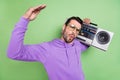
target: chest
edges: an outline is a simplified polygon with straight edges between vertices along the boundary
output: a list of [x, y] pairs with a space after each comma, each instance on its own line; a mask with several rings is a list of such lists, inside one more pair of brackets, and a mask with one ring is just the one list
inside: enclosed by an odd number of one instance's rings
[[49, 62], [52, 62], [52, 65], [55, 65], [58, 66], [56, 65], [60, 66], [64, 66], [68, 67], [66, 66], [73, 67], [78, 66], [80, 62], [80, 52], [77, 48], [73, 47], [69, 47], [71, 48], [52, 48], [51, 52], [50, 50], [51, 54], [50, 52]]

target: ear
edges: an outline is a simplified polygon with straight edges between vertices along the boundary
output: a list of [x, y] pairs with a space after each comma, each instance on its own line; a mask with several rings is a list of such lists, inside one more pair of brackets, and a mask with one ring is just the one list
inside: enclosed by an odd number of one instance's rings
[[63, 32], [66, 26], [65, 23], [62, 28], [62, 30]]
[[62, 35], [65, 30], [66, 26], [65, 24], [64, 24], [62, 28], [61, 34], [62, 32]]

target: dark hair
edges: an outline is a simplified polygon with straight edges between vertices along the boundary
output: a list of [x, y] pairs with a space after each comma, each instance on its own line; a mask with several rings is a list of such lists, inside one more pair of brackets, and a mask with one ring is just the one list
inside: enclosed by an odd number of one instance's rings
[[82, 19], [78, 17], [73, 16], [69, 18], [68, 18], [66, 22], [65, 23], [66, 27], [71, 20], [75, 20], [78, 21], [82, 26], [83, 22]]

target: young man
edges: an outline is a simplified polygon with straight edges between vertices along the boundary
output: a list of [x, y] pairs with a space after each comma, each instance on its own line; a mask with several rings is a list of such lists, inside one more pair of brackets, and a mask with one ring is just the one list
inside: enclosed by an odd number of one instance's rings
[[[20, 20], [15, 26], [14, 30], [13, 30], [11, 38], [8, 49], [8, 57], [15, 60], [30, 61], [36, 61], [41, 62], [44, 66], [48, 74], [49, 80], [84, 80], [84, 76], [81, 63], [80, 58], [81, 53], [87, 49], [89, 47], [79, 42], [76, 38], [76, 37], [78, 34], [80, 29], [83, 22], [79, 17], [70, 17], [65, 23], [62, 30], [62, 34], [60, 39], [55, 39], [49, 42], [45, 42], [40, 44], [32, 45], [24, 45], [23, 40], [24, 40], [24, 36], [27, 29], [27, 26], [29, 22], [35, 19], [40, 12], [42, 10], [47, 6], [46, 5], [42, 5], [35, 7], [31, 8], [22, 16]], [[89, 24], [90, 22], [90, 20], [89, 19], [85, 19], [84, 21]]]

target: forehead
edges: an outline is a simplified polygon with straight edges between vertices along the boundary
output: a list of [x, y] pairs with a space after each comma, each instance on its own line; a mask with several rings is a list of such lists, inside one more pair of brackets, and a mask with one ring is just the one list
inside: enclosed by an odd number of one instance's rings
[[70, 20], [69, 24], [73, 24], [74, 25], [78, 28], [81, 28], [81, 24], [77, 21], [73, 19], [74, 20]]

